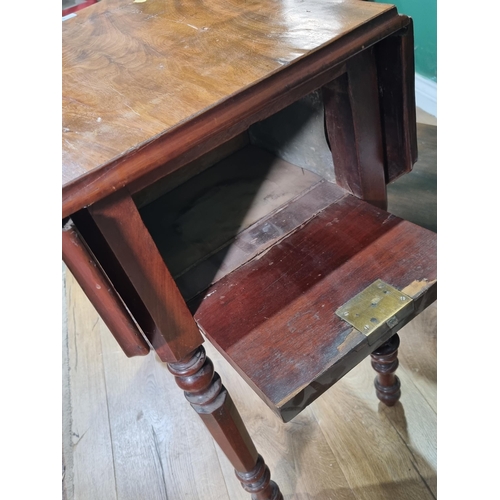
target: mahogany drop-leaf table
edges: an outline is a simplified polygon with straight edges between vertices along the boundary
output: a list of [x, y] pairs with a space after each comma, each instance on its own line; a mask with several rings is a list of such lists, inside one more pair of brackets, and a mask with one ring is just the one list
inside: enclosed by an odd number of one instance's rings
[[206, 337], [282, 420], [289, 421], [367, 356], [372, 355], [377, 397], [389, 406], [401, 396], [397, 370], [398, 330], [436, 299], [436, 235], [386, 212], [386, 184], [411, 170], [417, 158], [414, 87], [413, 32], [411, 19], [397, 13], [395, 6], [352, 0], [271, 0], [194, 2], [103, 0], [63, 22], [63, 259], [127, 356], [145, 355], [153, 348], [234, 467], [241, 484], [256, 500], [283, 498], [202, 345]]

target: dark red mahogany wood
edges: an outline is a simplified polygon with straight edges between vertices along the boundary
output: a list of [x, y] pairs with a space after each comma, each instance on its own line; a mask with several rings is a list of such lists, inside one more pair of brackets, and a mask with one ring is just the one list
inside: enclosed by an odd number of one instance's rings
[[257, 451], [229, 394], [223, 385], [219, 376], [214, 370], [212, 362], [206, 355], [204, 347], [200, 346], [183, 361], [168, 364], [169, 371], [175, 376], [178, 386], [185, 391], [186, 398], [200, 416], [213, 437], [232, 464], [245, 490], [252, 493], [252, 500], [282, 500], [282, 496], [276, 484], [270, 480], [270, 474], [269, 469]]
[[241, 482], [244, 490], [252, 494], [252, 500], [283, 500], [283, 496], [275, 482], [270, 480], [270, 471], [263, 459], [259, 454], [256, 466], [250, 472], [240, 472], [236, 471], [236, 476]]
[[92, 253], [103, 269], [106, 269], [106, 274], [129, 311], [142, 330], [144, 336], [151, 342], [160, 334], [149, 312], [118, 261], [87, 210], [83, 209], [71, 217]]
[[127, 356], [146, 355], [149, 351], [149, 347], [138, 329], [136, 324], [124, 306], [108, 278], [102, 271], [98, 263], [88, 249], [72, 221], [68, 221], [63, 227], [62, 236], [62, 242], [63, 260], [80, 285], [87, 296]]
[[[152, 0], [142, 4], [119, 5], [116, 0], [103, 0], [63, 24], [63, 79], [64, 117], [63, 218], [142, 178], [150, 184], [247, 129], [251, 124], [263, 119], [315, 89], [329, 82], [349, 58], [408, 24], [410, 18], [398, 15], [395, 7], [368, 2], [358, 3], [342, 2], [331, 4], [318, 1], [309, 2], [306, 10], [297, 2], [302, 17], [283, 18], [283, 4], [275, 0], [245, 5], [229, 1], [201, 5], [196, 2], [186, 0], [180, 13], [173, 4]], [[205, 22], [208, 29], [202, 35], [208, 40], [233, 40], [228, 49], [239, 55], [229, 67], [217, 59], [220, 51], [199, 51], [199, 34], [185, 25]], [[319, 30], [302, 29], [303, 24], [312, 23], [317, 27], [320, 20], [323, 26], [321, 37], [330, 30], [331, 34], [318, 44]], [[166, 61], [177, 71], [167, 77], [158, 68]], [[134, 60], [133, 66], [123, 61], [128, 57]], [[248, 46], [248, 40], [260, 41]], [[219, 74], [212, 71], [219, 67]]]
[[[129, 310], [162, 360], [166, 362], [191, 403], [237, 470], [237, 476], [254, 500], [283, 500], [279, 489], [270, 479], [269, 469], [258, 454], [233, 403], [204, 353], [200, 332], [140, 216], [131, 196], [208, 152], [305, 95], [337, 79], [325, 89], [327, 122], [339, 183], [359, 197], [379, 207], [385, 207], [385, 177], [390, 180], [414, 158], [411, 140], [412, 114], [399, 109], [411, 100], [411, 41], [402, 38], [372, 47], [409, 24], [409, 17], [398, 15], [395, 7], [372, 2], [325, 2], [321, 0], [260, 0], [244, 3], [234, 0], [168, 2], [155, 0], [139, 3], [103, 0], [63, 23], [63, 217], [73, 216], [88, 243], [76, 258], [77, 278], [89, 297], [94, 295], [93, 282], [112, 283], [107, 294], [94, 298], [100, 315], [110, 314], [110, 324], [131, 321]], [[224, 354], [262, 396], [287, 421], [393, 334], [390, 330], [376, 338], [364, 336], [334, 316], [334, 310], [378, 277], [400, 288], [414, 284], [415, 315], [435, 298], [434, 240], [412, 226], [349, 195], [318, 214], [304, 226], [212, 287], [195, 315]], [[125, 327], [119, 326], [114, 332], [130, 354]], [[386, 65], [394, 58], [394, 69]], [[404, 152], [396, 151], [400, 141]]]
[[396, 217], [350, 195], [346, 196], [321, 212], [306, 224], [267, 251], [220, 280], [192, 302], [198, 324], [211, 341], [270, 407], [287, 422], [395, 333], [390, 331], [378, 338], [374, 333], [367, 337], [353, 328], [335, 314], [335, 310], [379, 278], [400, 290], [413, 286], [407, 293], [415, 299], [415, 311], [408, 321], [434, 300], [436, 291], [436, 234]]
[[[254, 500], [282, 499], [278, 486], [270, 480], [270, 474], [261, 475], [262, 464], [257, 461], [258, 454], [233, 402], [222, 384], [218, 375], [214, 373], [212, 362], [208, 359], [202, 346], [203, 339], [160, 255], [131, 198], [126, 192], [118, 192], [91, 207], [90, 213], [132, 283], [142, 297], [162, 336], [152, 340], [159, 357], [168, 362], [169, 369], [176, 377], [177, 384], [186, 391], [186, 397], [200, 416], [209, 431], [238, 472], [256, 479], [249, 483], [242, 480], [243, 487], [251, 489]], [[191, 344], [199, 344], [193, 349], [187, 350]]]
[[395, 334], [385, 343], [374, 351], [371, 355], [372, 360], [371, 365], [378, 374], [374, 383], [376, 389], [376, 393], [379, 400], [388, 406], [394, 406], [400, 398], [401, 394], [400, 389], [401, 385], [399, 378], [393, 373], [398, 369], [399, 362], [397, 357], [400, 340], [398, 334]]
[[113, 251], [120, 264], [143, 301], [158, 328], [158, 334], [150, 340], [161, 360], [169, 362], [180, 361], [202, 343], [203, 339], [159, 252], [149, 233], [144, 225], [136, 206], [128, 193], [121, 191], [92, 206], [89, 210], [96, 224]]
[[346, 73], [323, 87], [326, 129], [332, 153], [337, 184], [356, 196], [383, 209], [387, 207], [386, 185], [384, 170], [384, 149], [379, 106], [377, 71], [373, 48], [365, 50], [348, 61]]
[[417, 158], [416, 110], [415, 99], [415, 80], [413, 23], [410, 19], [408, 26], [381, 41], [374, 46], [376, 58], [385, 149], [386, 179], [388, 183], [393, 181], [403, 174], [411, 171]]

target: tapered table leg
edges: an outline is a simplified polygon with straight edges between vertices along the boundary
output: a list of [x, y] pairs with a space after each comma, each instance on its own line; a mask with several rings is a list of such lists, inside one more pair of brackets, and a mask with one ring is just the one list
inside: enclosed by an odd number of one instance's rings
[[158, 335], [151, 339], [151, 343], [162, 361], [166, 362], [178, 385], [185, 391], [186, 397], [202, 419], [211, 434], [233, 465], [244, 488], [251, 493], [254, 500], [282, 500], [282, 496], [276, 484], [270, 480], [270, 471], [259, 456], [235, 406], [201, 345], [203, 339], [195, 322], [141, 217], [129, 193], [125, 191], [119, 191], [89, 208], [89, 213], [150, 314], [157, 328]]
[[283, 498], [278, 486], [270, 478], [270, 472], [262, 457], [258, 453], [229, 394], [222, 384], [220, 377], [214, 370], [212, 362], [206, 355], [204, 347], [200, 346], [184, 360], [180, 362], [168, 363], [168, 369], [175, 376], [178, 386], [184, 390], [186, 398], [199, 415], [217, 443], [235, 468], [237, 476], [245, 490], [252, 494], [252, 500], [282, 500]]
[[399, 400], [401, 395], [400, 386], [401, 386], [399, 378], [394, 374], [399, 364], [397, 356], [400, 339], [397, 333], [390, 338], [390, 339], [371, 354], [372, 362], [372, 366], [378, 374], [375, 380], [376, 393], [379, 400], [388, 406], [393, 406]]

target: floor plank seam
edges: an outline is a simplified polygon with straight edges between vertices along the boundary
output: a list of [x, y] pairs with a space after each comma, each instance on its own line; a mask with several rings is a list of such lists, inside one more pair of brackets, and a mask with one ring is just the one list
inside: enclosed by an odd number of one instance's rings
[[151, 427], [153, 438], [154, 448], [157, 455], [158, 460], [160, 464], [161, 474], [164, 490], [165, 500], [168, 500], [168, 493], [166, 481], [165, 476], [165, 472], [162, 459], [161, 454], [159, 447], [158, 438], [153, 425], [151, 425]]
[[321, 424], [313, 408], [311, 408], [311, 412], [316, 423], [319, 428], [324, 439], [331, 451], [333, 456], [337, 463], [338, 468], [341, 472], [345, 480], [345, 484], [349, 486], [349, 488], [352, 493], [353, 497], [358, 498], [343, 468], [338, 458], [337, 454], [333, 448], [328, 437], [325, 433]]
[[[106, 408], [108, 427], [109, 437], [111, 446], [111, 450], [113, 469], [113, 476], [114, 482], [115, 498], [118, 500], [117, 480], [116, 476], [115, 455], [113, 435], [111, 424], [110, 414], [109, 407], [109, 402], [108, 389], [106, 377], [106, 371], [103, 363], [102, 367], [103, 373], [103, 379], [105, 391], [106, 403]], [[102, 353], [102, 342], [99, 336], [99, 341], [101, 348]]]
[[414, 469], [433, 498], [436, 499], [436, 497], [426, 480], [421, 473], [417, 464], [416, 458], [414, 452], [399, 431], [388, 414], [388, 412], [384, 412], [385, 417], [389, 422], [410, 454], [412, 458], [410, 461]]
[[213, 440], [212, 442], [215, 453], [216, 458], [217, 456], [217, 461], [219, 465], [219, 468], [223, 477], [223, 481], [225, 489], [227, 496], [228, 499], [230, 499], [229, 489], [226, 480], [226, 478], [223, 472], [222, 463], [221, 465], [219, 454], [215, 448], [215, 443]]
[[74, 499], [74, 490], [73, 473], [74, 469], [73, 460], [72, 434], [73, 430], [73, 412], [70, 367], [70, 355], [68, 329], [68, 303], [67, 274], [65, 265], [63, 263], [62, 276], [62, 288], [63, 328], [63, 346], [62, 363], [64, 369], [62, 375], [62, 415], [63, 419], [62, 426], [63, 433], [62, 446], [62, 458], [63, 466], [62, 487], [64, 500]]
[[[418, 392], [422, 397], [427, 404], [437, 417], [437, 412], [434, 408], [429, 402], [425, 395], [415, 383], [413, 385]], [[413, 374], [410, 375], [413, 376]]]
[[[78, 324], [76, 318], [75, 313], [75, 309], [73, 306], [72, 311], [72, 317], [73, 323], [75, 330], [75, 341], [74, 345], [75, 351], [75, 365], [74, 367], [75, 373], [78, 369], [78, 342], [76, 338], [76, 325]], [[69, 300], [72, 300], [71, 296], [71, 292], [70, 295]]]

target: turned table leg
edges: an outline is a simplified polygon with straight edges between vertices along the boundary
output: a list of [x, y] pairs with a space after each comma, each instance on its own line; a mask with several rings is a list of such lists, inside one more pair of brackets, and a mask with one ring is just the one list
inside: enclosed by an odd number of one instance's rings
[[389, 406], [393, 406], [399, 399], [401, 395], [400, 386], [401, 386], [399, 378], [394, 374], [399, 364], [397, 356], [400, 339], [396, 333], [384, 344], [374, 351], [371, 355], [372, 359], [371, 363], [377, 374], [375, 381], [376, 394], [380, 401]]
[[150, 315], [156, 326], [150, 341], [160, 359], [167, 363], [168, 369], [176, 378], [176, 382], [185, 392], [186, 397], [201, 418], [211, 434], [233, 465], [244, 488], [251, 493], [253, 500], [282, 500], [282, 496], [276, 484], [270, 480], [269, 469], [260, 458], [233, 402], [201, 345], [203, 340], [199, 329], [162, 258], [129, 193], [118, 191], [106, 199], [91, 206], [89, 213]]
[[168, 369], [176, 378], [177, 385], [185, 391], [186, 398], [202, 419], [211, 434], [235, 468], [236, 475], [242, 484], [243, 488], [252, 495], [252, 500], [284, 500], [279, 488], [270, 478], [270, 472], [262, 457], [258, 453], [229, 394], [222, 384], [220, 377], [214, 370], [212, 362], [206, 355], [204, 347], [200, 346], [188, 356], [185, 360], [168, 364]]

